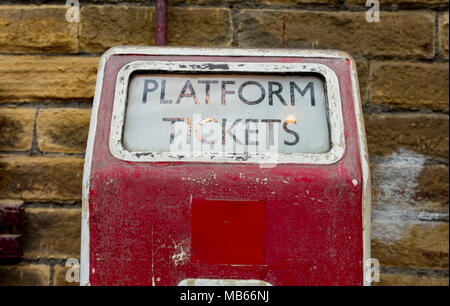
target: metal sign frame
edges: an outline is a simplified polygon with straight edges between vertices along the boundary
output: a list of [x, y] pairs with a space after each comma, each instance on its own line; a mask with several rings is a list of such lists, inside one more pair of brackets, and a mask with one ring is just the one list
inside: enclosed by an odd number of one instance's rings
[[[320, 74], [325, 81], [325, 87], [328, 109], [328, 116], [331, 140], [331, 150], [325, 153], [277, 153], [277, 160], [270, 163], [321, 164], [333, 164], [341, 159], [345, 150], [345, 140], [338, 80], [335, 72], [327, 66], [321, 64], [277, 63], [245, 63], [241, 62], [225, 63], [215, 63], [214, 73], [221, 72], [225, 74], [236, 73], [275, 73], [279, 72], [290, 73], [313, 73]], [[163, 62], [155, 61], [149, 62], [137, 61], [126, 65], [120, 69], [117, 79], [112, 121], [111, 125], [110, 150], [114, 157], [123, 160], [135, 162], [162, 162], [171, 161], [228, 163], [233, 162], [256, 163], [264, 161], [265, 154], [257, 156], [251, 155], [248, 159], [236, 161], [236, 156], [222, 156], [212, 159], [208, 152], [198, 155], [181, 159], [173, 156], [168, 152], [157, 152], [145, 151], [141, 152], [129, 151], [123, 147], [122, 139], [130, 76], [137, 72], [142, 71], [149, 73], [153, 71], [174, 72], [211, 72], [208, 63], [204, 62]]]

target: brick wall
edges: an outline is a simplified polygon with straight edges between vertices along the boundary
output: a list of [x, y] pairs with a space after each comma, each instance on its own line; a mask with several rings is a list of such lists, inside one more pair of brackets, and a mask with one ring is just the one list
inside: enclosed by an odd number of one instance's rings
[[[228, 0], [169, 0], [169, 46], [335, 48], [349, 52], [357, 61], [365, 116], [373, 183], [372, 256], [379, 259], [382, 265], [381, 285], [449, 285], [449, 252], [448, 197], [449, 179], [449, 91], [448, 0], [381, 0], [381, 23], [368, 23], [365, 19], [365, 0]], [[0, 284], [47, 285], [64, 285], [65, 259], [79, 256], [80, 236], [80, 204], [83, 161], [99, 55], [110, 47], [123, 44], [154, 45], [154, 1], [138, 0], [81, 0], [81, 23], [65, 22], [64, 1], [46, 0], [0, 1], [0, 202], [8, 200], [23, 201], [25, 206], [24, 255], [21, 261], [0, 261]]]

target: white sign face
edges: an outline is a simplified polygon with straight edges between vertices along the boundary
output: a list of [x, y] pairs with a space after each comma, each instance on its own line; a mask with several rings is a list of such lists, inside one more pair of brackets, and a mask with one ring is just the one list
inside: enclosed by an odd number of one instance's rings
[[275, 152], [282, 153], [325, 153], [330, 151], [330, 136], [326, 95], [324, 82], [320, 77], [313, 75], [293, 75], [289, 76], [223, 75], [137, 74], [131, 77], [129, 84], [123, 138], [123, 146], [130, 152], [173, 152], [186, 153], [190, 152], [235, 153]]

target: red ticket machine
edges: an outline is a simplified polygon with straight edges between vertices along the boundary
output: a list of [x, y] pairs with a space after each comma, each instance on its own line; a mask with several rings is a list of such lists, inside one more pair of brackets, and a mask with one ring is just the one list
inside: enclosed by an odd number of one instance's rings
[[340, 51], [220, 49], [154, 47], [116, 47], [106, 52], [100, 61], [87, 149], [83, 182], [81, 285], [194, 285], [217, 284], [316, 285], [365, 285], [365, 262], [370, 256], [370, 185], [364, 127], [355, 64], [349, 55]]

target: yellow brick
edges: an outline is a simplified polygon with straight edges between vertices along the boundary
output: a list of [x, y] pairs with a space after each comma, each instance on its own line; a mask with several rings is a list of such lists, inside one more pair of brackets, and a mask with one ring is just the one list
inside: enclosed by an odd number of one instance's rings
[[95, 57], [65, 56], [0, 56], [0, 102], [15, 102], [77, 100], [83, 100], [90, 101], [93, 97], [99, 58]]
[[409, 164], [402, 164], [401, 157], [397, 157], [397, 159], [386, 164], [373, 164], [371, 168], [372, 188], [372, 206], [374, 209], [391, 210], [395, 210], [391, 215], [393, 216], [400, 211], [405, 215], [410, 212], [431, 211], [438, 213], [448, 213], [449, 185], [449, 168], [445, 165], [417, 165], [412, 162]]
[[26, 151], [31, 149], [33, 136], [34, 122], [36, 111], [35, 109], [15, 108], [0, 108], [0, 150], [7, 151]]
[[111, 47], [119, 45], [154, 45], [154, 9], [148, 7], [126, 6], [116, 6], [108, 5], [102, 6], [98, 5], [87, 5], [82, 7], [80, 17], [81, 21], [80, 26], [80, 45], [82, 49], [91, 52], [103, 52]]
[[[400, 5], [406, 8], [425, 7], [429, 8], [430, 7], [443, 7], [448, 6], [448, 0], [380, 0], [380, 7], [382, 8], [388, 6], [396, 5], [396, 6]], [[361, 8], [365, 8], [366, 0], [346, 0], [346, 4], [351, 6], [355, 6]]]
[[21, 53], [42, 53], [46, 52], [61, 53], [78, 53], [78, 23], [67, 22], [65, 18], [66, 10], [65, 6], [38, 6], [30, 5], [20, 6], [0, 6], [0, 52]]
[[[109, 48], [118, 45], [154, 45], [154, 22], [154, 7], [120, 6], [108, 6], [88, 5], [81, 8], [80, 42], [82, 49], [91, 52], [103, 52]], [[176, 46], [231, 46], [232, 35], [231, 14], [229, 9], [219, 8], [170, 8], [168, 20], [168, 44]]]
[[23, 258], [78, 258], [80, 253], [81, 235], [81, 209], [75, 208], [61, 208], [57, 209], [53, 208], [25, 208], [25, 226], [23, 234], [24, 248]]
[[69, 201], [77, 201], [81, 199], [81, 185], [84, 159], [76, 157], [53, 157], [49, 156], [41, 157], [33, 157], [17, 155], [2, 155], [0, 158], [0, 184], [0, 198], [17, 199], [28, 201], [56, 201], [60, 202]]
[[[305, 4], [331, 5], [335, 5], [335, 0], [262, 0], [258, 1], [253, 1], [254, 3], [261, 4], [283, 6], [293, 6]], [[220, 0], [170, 0], [169, 4], [197, 4], [210, 5], [214, 5], [221, 2]], [[249, 3], [249, 1], [241, 0], [228, 0], [225, 2], [232, 4], [236, 4]]]
[[37, 139], [39, 147], [41, 151], [50, 152], [77, 153], [84, 153], [85, 151], [89, 128], [91, 110], [87, 109], [73, 109], [57, 108], [55, 109], [44, 109], [40, 110], [37, 119]]
[[28, 265], [0, 265], [0, 286], [48, 286], [50, 279], [50, 267], [46, 265], [37, 264], [32, 264]]
[[383, 12], [383, 22], [375, 23], [366, 22], [365, 12], [334, 12], [312, 11], [267, 10], [245, 9], [240, 12], [240, 22], [238, 32], [239, 47], [276, 47], [338, 49], [349, 52], [352, 56], [390, 56], [401, 57], [430, 58], [434, 56], [435, 21], [435, 14], [421, 11], [407, 12]]
[[449, 12], [445, 12], [439, 19], [439, 35], [440, 53], [442, 56], [448, 59], [449, 57]]
[[370, 82], [371, 100], [373, 104], [384, 105], [402, 109], [427, 109], [444, 111], [448, 111], [449, 107], [449, 67], [448, 63], [424, 63], [402, 62], [375, 62], [371, 63], [370, 76]]
[[416, 267], [421, 268], [449, 268], [449, 224], [445, 222], [418, 222], [396, 221], [378, 221], [374, 220], [372, 223], [372, 252], [371, 256], [378, 259], [381, 265], [388, 266]]
[[168, 27], [168, 45], [181, 46], [222, 47], [231, 46], [232, 40], [232, 27], [231, 14], [229, 9], [215, 8], [169, 8]]
[[441, 277], [434, 277], [402, 274], [396, 273], [380, 273], [380, 283], [372, 283], [372, 285], [377, 286], [449, 286], [449, 278]]
[[375, 114], [365, 116], [365, 122], [366, 134], [370, 156], [378, 155], [387, 156], [402, 149], [412, 151], [433, 158], [449, 159], [449, 119], [448, 115], [440, 114]]

